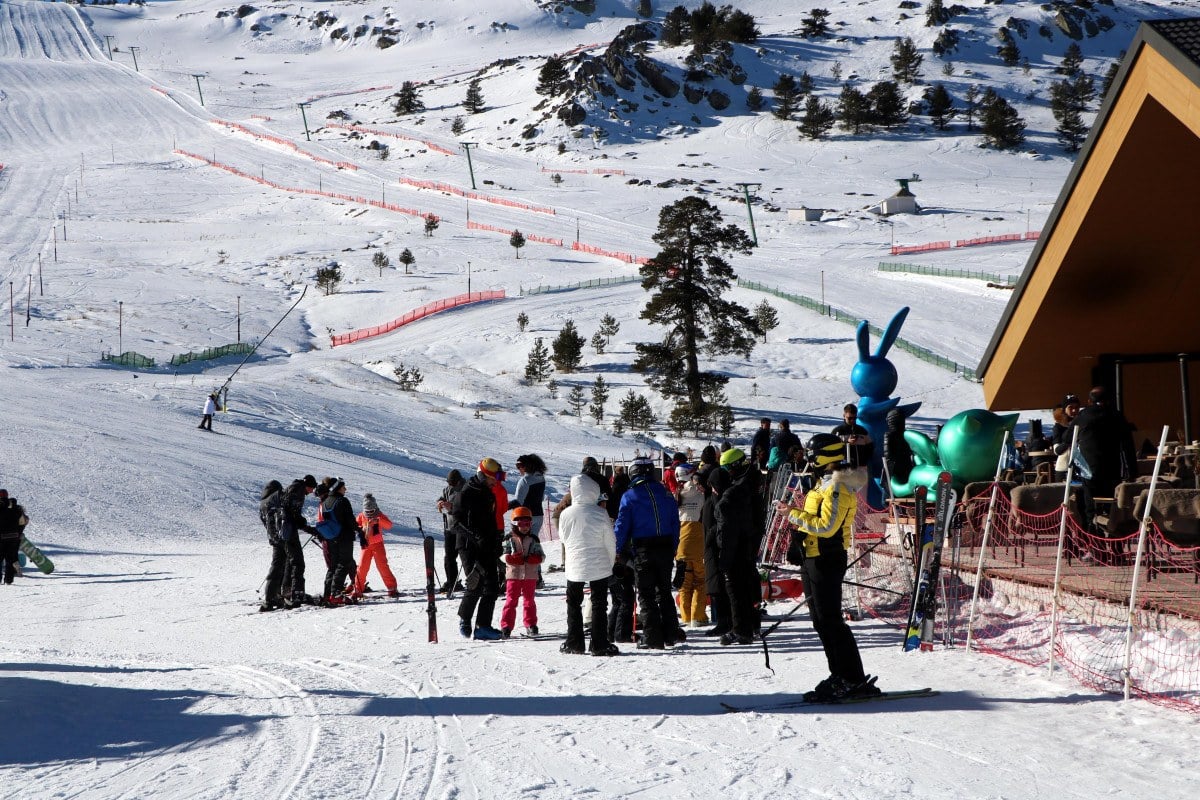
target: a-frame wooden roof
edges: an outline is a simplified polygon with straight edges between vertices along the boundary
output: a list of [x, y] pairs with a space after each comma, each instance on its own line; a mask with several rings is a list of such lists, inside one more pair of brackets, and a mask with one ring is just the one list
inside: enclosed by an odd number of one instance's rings
[[[1097, 367], [1117, 356], [1130, 364], [1181, 353], [1200, 354], [1200, 18], [1145, 22], [1141, 25], [978, 368], [987, 407], [994, 410], [1048, 408], [1067, 391], [1082, 393], [1097, 382]], [[1163, 387], [1137, 387], [1179, 396], [1179, 381], [1163, 379]]]

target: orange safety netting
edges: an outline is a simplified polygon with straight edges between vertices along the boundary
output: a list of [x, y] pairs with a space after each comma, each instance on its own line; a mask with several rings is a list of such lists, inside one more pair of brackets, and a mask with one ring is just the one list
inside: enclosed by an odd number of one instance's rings
[[[1083, 525], [1079, 498], [1070, 498], [1063, 525], [1063, 484], [1037, 487], [1041, 508], [1026, 510], [1030, 498], [1020, 497], [1017, 508], [1007, 492], [998, 490], [988, 526], [992, 484], [972, 484], [982, 488], [959, 502], [951, 534], [943, 546], [934, 639], [949, 646], [965, 643], [970, 623], [973, 648], [1035, 666], [1048, 666], [1053, 648], [1054, 663], [1083, 685], [1105, 692], [1123, 692], [1127, 675], [1132, 696], [1200, 713], [1200, 541], [1185, 541], [1149, 522], [1144, 553], [1135, 573], [1138, 532], [1110, 537], [1096, 535]], [[897, 648], [908, 617], [916, 569], [915, 526], [910, 502], [885, 510], [870, 509], [860, 495], [851, 570], [847, 575], [846, 605], [897, 625]], [[762, 565], [787, 571], [784, 559], [790, 537], [788, 526], [771, 512], [760, 558]], [[792, 483], [778, 481], [771, 495], [801, 502], [802, 494]], [[977, 581], [980, 591], [972, 620], [971, 607]], [[986, 550], [980, 551], [985, 526], [990, 528]], [[1060, 527], [1063, 531], [1062, 565], [1058, 564]], [[932, 522], [933, 505], [930, 501], [926, 522]]]
[[360, 341], [394, 331], [403, 326], [440, 312], [470, 304], [506, 298], [504, 290], [490, 290], [490, 291], [466, 293], [426, 304], [398, 318], [383, 324], [331, 336], [331, 346], [335, 347]]
[[430, 150], [441, 154], [455, 156], [459, 153], [430, 141], [400, 133], [358, 125], [327, 122], [325, 127], [340, 128], [375, 135], [415, 142]]
[[270, 187], [294, 193], [325, 197], [366, 205], [411, 216], [440, 219], [437, 215], [422, 211], [364, 197], [313, 189], [287, 186], [258, 176], [254, 176], [239, 169], [212, 159], [180, 149], [174, 149], [174, 153], [198, 160], [216, 168]]
[[248, 135], [256, 139], [280, 145], [316, 162], [326, 164], [341, 169], [358, 170], [358, 166], [350, 162], [342, 161], [336, 161], [304, 151], [293, 142], [285, 138], [253, 130], [238, 123], [217, 119], [212, 120], [213, 124], [224, 126], [234, 131]]
[[925, 244], [908, 246], [896, 245], [891, 246], [890, 251], [890, 255], [895, 255], [927, 252], [950, 249], [952, 244], [948, 241], [940, 241]]
[[611, 251], [578, 242], [572, 243], [572, 250], [598, 255], [622, 261], [626, 263], [635, 264], [644, 264], [648, 262], [649, 258], [635, 256], [631, 254], [615, 251]]
[[536, 213], [551, 215], [556, 215], [556, 211], [552, 208], [482, 194], [477, 192], [464, 190], [452, 185], [434, 181], [430, 181], [407, 178], [403, 176], [397, 179], [400, 184], [422, 189], [429, 189], [480, 201], [519, 209]]
[[[467, 229], [482, 230], [499, 233], [510, 236], [515, 232], [514, 230], [501, 228], [497, 226], [472, 221], [468, 221], [467, 225]], [[556, 238], [543, 236], [530, 233], [522, 233], [522, 236], [528, 241], [536, 242], [561, 247], [563, 246], [563, 240]]]

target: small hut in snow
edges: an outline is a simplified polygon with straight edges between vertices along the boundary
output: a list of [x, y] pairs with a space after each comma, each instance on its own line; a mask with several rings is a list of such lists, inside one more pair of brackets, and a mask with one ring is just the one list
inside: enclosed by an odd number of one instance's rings
[[909, 187], [910, 182], [920, 182], [919, 176], [915, 174], [910, 178], [896, 179], [900, 186], [899, 191], [894, 195], [882, 201], [872, 209], [875, 213], [885, 216], [897, 214], [918, 214], [922, 211]]

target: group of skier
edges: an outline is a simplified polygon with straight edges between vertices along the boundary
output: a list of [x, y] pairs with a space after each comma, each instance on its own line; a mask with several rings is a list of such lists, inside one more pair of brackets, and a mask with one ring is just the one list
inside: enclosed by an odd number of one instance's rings
[[[706, 447], [695, 464], [679, 452], [658, 478], [655, 460], [643, 456], [605, 476], [595, 458], [587, 458], [552, 514], [557, 518], [566, 580], [567, 634], [560, 651], [571, 654], [618, 655], [618, 642], [635, 643], [638, 649], [665, 649], [686, 640], [685, 627], [702, 629], [726, 646], [750, 644], [761, 632], [761, 591], [756, 559], [766, 527], [768, 503], [765, 472], [738, 447]], [[536, 596], [546, 555], [539, 536], [543, 521], [546, 464], [536, 454], [520, 455], [516, 496], [508, 496], [502, 464], [492, 457], [482, 458], [469, 478], [452, 469], [436, 505], [445, 522], [444, 595], [463, 592], [457, 610], [460, 635], [477, 641], [512, 637], [520, 604], [525, 636], [539, 636]], [[399, 594], [387, 562], [382, 533], [392, 526], [370, 493], [364, 496], [362, 514], [354, 515], [342, 479], [305, 476], [285, 488], [275, 480], [265, 486], [259, 510], [273, 553], [262, 610], [294, 608], [307, 601], [336, 606], [362, 597], [369, 565], [376, 565], [391, 596]], [[864, 670], [854, 637], [842, 615], [841, 594], [858, 490], [866, 478], [844, 436], [820, 433], [809, 442], [807, 467], [818, 484], [804, 496], [803, 507], [777, 506], [794, 531], [789, 560], [802, 566], [808, 610], [828, 660], [830, 675], [810, 694], [816, 699], [839, 699], [849, 695], [879, 693]], [[305, 594], [302, 533], [308, 533], [323, 546], [328, 570], [322, 595], [312, 600]], [[321, 500], [315, 525], [303, 516], [304, 499], [312, 492]], [[493, 623], [502, 584], [505, 597], [497, 629]], [[352, 558], [355, 537], [363, 547], [360, 564]], [[802, 446], [788, 445], [792, 459], [804, 459]], [[590, 596], [590, 624], [584, 625], [584, 596]]]

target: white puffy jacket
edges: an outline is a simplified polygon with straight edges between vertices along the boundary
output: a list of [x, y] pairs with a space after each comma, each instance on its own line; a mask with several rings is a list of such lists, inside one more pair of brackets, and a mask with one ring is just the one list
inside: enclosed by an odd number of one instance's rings
[[562, 512], [559, 521], [559, 534], [565, 549], [565, 574], [568, 581], [588, 582], [612, 576], [616, 552], [612, 522], [605, 509], [597, 504], [600, 498], [600, 488], [592, 478], [584, 475], [576, 475], [570, 480], [571, 505]]

